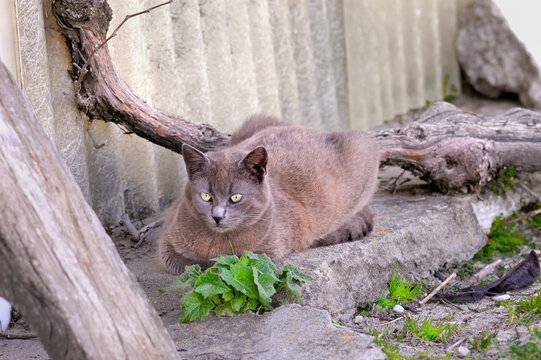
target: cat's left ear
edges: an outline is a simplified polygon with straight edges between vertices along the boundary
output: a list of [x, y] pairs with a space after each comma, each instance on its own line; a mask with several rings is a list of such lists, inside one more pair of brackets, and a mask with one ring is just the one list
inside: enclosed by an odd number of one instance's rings
[[199, 174], [206, 165], [210, 164], [210, 162], [206, 155], [201, 152], [193, 147], [183, 143], [182, 148], [182, 153], [183, 157], [186, 167], [189, 179], [192, 180], [198, 174]]
[[259, 182], [262, 182], [265, 175], [267, 171], [266, 168], [268, 160], [268, 155], [265, 147], [261, 146], [251, 151], [242, 161], [242, 163], [248, 170]]

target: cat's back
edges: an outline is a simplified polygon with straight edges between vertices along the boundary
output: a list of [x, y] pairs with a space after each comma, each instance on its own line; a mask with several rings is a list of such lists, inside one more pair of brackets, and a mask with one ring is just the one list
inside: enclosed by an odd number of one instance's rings
[[335, 209], [339, 212], [365, 205], [377, 186], [377, 174], [379, 163], [379, 156], [377, 144], [371, 137], [361, 131], [323, 132], [300, 126], [271, 126], [257, 132], [251, 137], [236, 145], [244, 151], [249, 151], [258, 146], [265, 146], [268, 153], [268, 175], [275, 195], [282, 196], [307, 208], [327, 214]]

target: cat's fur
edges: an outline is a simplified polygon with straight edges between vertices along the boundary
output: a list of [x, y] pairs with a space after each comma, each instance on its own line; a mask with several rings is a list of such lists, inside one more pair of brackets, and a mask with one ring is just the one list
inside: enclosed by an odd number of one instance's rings
[[[210, 259], [221, 254], [231, 254], [231, 245], [236, 253], [240, 254], [245, 250], [266, 254], [275, 259], [294, 251], [361, 238], [372, 230], [372, 216], [367, 204], [376, 189], [379, 160], [377, 145], [373, 139], [362, 132], [354, 131], [329, 133], [290, 125], [269, 117], [256, 116], [249, 119], [232, 137], [231, 146], [223, 150], [203, 154], [188, 146], [183, 146], [183, 154], [189, 178], [184, 197], [174, 204], [164, 224], [159, 244], [159, 253], [162, 261], [170, 271], [181, 273], [186, 265], [196, 263], [210, 267]], [[234, 203], [229, 198], [235, 194], [243, 194], [241, 201]], [[208, 203], [201, 198], [201, 192], [210, 194], [212, 198]], [[212, 215], [223, 216], [218, 225]]]

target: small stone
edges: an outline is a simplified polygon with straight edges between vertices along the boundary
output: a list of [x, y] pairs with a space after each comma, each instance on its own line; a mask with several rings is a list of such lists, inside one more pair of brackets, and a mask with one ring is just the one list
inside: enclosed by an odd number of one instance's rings
[[394, 306], [392, 310], [397, 313], [404, 313], [405, 309], [400, 304], [399, 306], [398, 304]]
[[502, 294], [504, 295], [493, 296], [492, 299], [494, 301], [503, 301], [510, 300], [511, 296], [508, 294]]
[[356, 324], [360, 324], [362, 323], [364, 318], [363, 317], [362, 315], [359, 315], [354, 318], [354, 323]]
[[463, 358], [467, 357], [470, 353], [470, 350], [467, 348], [463, 346], [459, 346], [457, 349], [457, 353], [459, 357]]

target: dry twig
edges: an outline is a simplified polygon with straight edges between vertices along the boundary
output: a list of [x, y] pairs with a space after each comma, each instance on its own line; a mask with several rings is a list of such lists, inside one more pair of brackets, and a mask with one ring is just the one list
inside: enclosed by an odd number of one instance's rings
[[134, 248], [138, 248], [143, 242], [150, 233], [152, 229], [153, 229], [160, 226], [165, 220], [165, 218], [162, 218], [149, 224], [145, 226], [140, 230], [139, 231], [139, 240], [134, 246]]
[[468, 279], [468, 282], [474, 284], [478, 283], [481, 279], [488, 275], [493, 273], [497, 266], [503, 263], [503, 259], [498, 259], [492, 263], [487, 265], [481, 270], [477, 273], [472, 276]]
[[123, 223], [126, 227], [131, 236], [133, 241], [138, 241], [140, 238], [140, 231], [134, 226], [129, 217], [127, 213], [124, 213], [121, 218]]
[[419, 303], [420, 307], [421, 306], [431, 299], [434, 295], [438, 292], [453, 279], [456, 277], [456, 273], [453, 273], [435, 289], [427, 296], [422, 300]]
[[98, 144], [91, 129], [92, 118], [88, 122], [86, 129], [86, 130], [90, 137], [92, 141], [93, 145], [95, 149], [99, 149], [106, 145], [105, 144], [105, 143]]
[[39, 337], [34, 333], [10, 333], [0, 332], [0, 338], [9, 339], [17, 339], [21, 340], [34, 339]]

